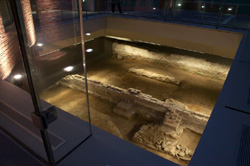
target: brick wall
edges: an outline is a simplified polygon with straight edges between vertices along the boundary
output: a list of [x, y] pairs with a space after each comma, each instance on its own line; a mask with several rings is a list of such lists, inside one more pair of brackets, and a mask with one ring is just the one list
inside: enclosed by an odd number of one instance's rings
[[[30, 47], [36, 43], [36, 37], [38, 42], [47, 43], [51, 43], [63, 40], [74, 37], [75, 33], [75, 27], [70, 23], [65, 23], [65, 19], [63, 18], [62, 9], [64, 9], [64, 16], [66, 16], [66, 9], [70, 13], [72, 10], [72, 8], [77, 9], [76, 5], [73, 0], [31, 0], [31, 2], [36, 4], [36, 9], [38, 17], [39, 23], [39, 27], [36, 33], [35, 30], [32, 15], [31, 5], [30, 0], [21, 0], [22, 9], [24, 13], [24, 18], [27, 35], [28, 43]], [[0, 79], [6, 78], [10, 73], [20, 58], [20, 54], [19, 45], [15, 28], [14, 23], [11, 24], [6, 27], [4, 27], [0, 10]]]
[[28, 41], [28, 45], [31, 46], [35, 44], [36, 40], [35, 30], [33, 20], [31, 7], [30, 0], [21, 0], [21, 2], [23, 14], [26, 30], [27, 37]]
[[9, 75], [11, 71], [14, 67], [17, 62], [20, 58], [20, 54], [19, 45], [15, 28], [13, 23], [7, 27], [4, 27], [2, 20], [2, 17], [0, 12], [0, 79], [5, 79]]
[[72, 21], [72, 16], [71, 12], [75, 5], [73, 0], [37, 0], [36, 3], [37, 7], [37, 11], [40, 31], [37, 34], [37, 40], [45, 44], [49, 44], [69, 38], [73, 37], [74, 35], [74, 29], [76, 29], [72, 26], [67, 26], [73, 23], [71, 21], [67, 22], [67, 18], [71, 18]]

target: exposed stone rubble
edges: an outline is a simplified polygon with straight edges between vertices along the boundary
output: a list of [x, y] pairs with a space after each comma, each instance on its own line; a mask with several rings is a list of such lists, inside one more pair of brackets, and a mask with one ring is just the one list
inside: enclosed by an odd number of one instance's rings
[[177, 85], [179, 85], [181, 81], [175, 78], [176, 77], [167, 76], [169, 75], [164, 75], [149, 71], [143, 69], [131, 68], [130, 67], [129, 72], [130, 72], [134, 73], [138, 75], [143, 76], [154, 79], [160, 81], [169, 83], [173, 83]]
[[162, 127], [161, 125], [149, 124], [147, 125], [143, 125], [139, 131], [134, 134], [133, 141], [136, 141], [134, 142], [139, 143], [156, 150], [163, 152], [170, 153], [171, 148], [175, 145], [176, 145], [177, 141], [173, 138], [169, 137], [163, 132], [162, 131]]
[[[113, 111], [115, 113], [129, 120], [133, 118], [137, 115], [148, 120], [163, 122], [160, 124], [151, 124], [143, 125], [139, 131], [134, 134], [133, 141], [144, 145], [158, 151], [170, 154], [175, 157], [182, 160], [190, 160], [192, 156], [193, 152], [186, 147], [185, 147], [176, 143], [179, 136], [183, 133], [184, 129], [189, 129], [197, 133], [202, 134], [208, 120], [209, 116], [207, 115], [189, 110], [185, 105], [173, 99], [167, 99], [166, 101], [162, 101], [152, 97], [152, 96], [142, 93], [140, 90], [131, 88], [127, 90], [106, 84], [93, 80], [88, 80], [89, 93], [96, 96], [101, 97], [101, 98], [117, 104]], [[82, 91], [85, 91], [84, 82], [84, 76], [78, 75], [68, 75], [59, 82], [57, 82], [61, 85]]]
[[177, 145], [172, 147], [170, 151], [170, 154], [173, 156], [178, 158], [179, 159], [187, 161], [190, 161], [193, 155], [193, 151], [192, 151], [188, 148], [184, 146], [177, 144]]
[[[175, 114], [178, 113], [178, 117], [180, 117], [183, 123], [182, 125], [200, 134], [202, 134], [204, 129], [202, 126], [204, 126], [205, 128], [209, 116], [201, 113], [196, 112], [189, 110], [187, 106], [176, 100], [172, 99], [166, 99], [165, 102], [168, 109]], [[166, 114], [165, 118], [167, 116]]]
[[222, 80], [225, 80], [230, 68], [230, 66], [228, 66], [216, 63], [209, 62], [204, 59], [191, 57], [189, 56], [185, 56], [174, 54], [169, 55], [165, 53], [153, 52], [146, 49], [140, 48], [133, 46], [125, 44], [113, 43], [113, 56], [119, 59], [136, 59], [146, 61], [155, 62], [163, 64], [170, 65], [174, 67], [182, 68], [182, 69], [191, 71], [191, 72], [202, 75], [211, 77]]
[[136, 89], [130, 88], [129, 87], [128, 92], [133, 95], [137, 95], [141, 93], [141, 91]]
[[[172, 155], [172, 156], [182, 160], [189, 161], [191, 160], [193, 153], [193, 151], [188, 148], [177, 143], [177, 137], [173, 138], [174, 137], [169, 136], [169, 132], [165, 132], [166, 130], [166, 126], [162, 125], [149, 124], [147, 125], [143, 125], [140, 129], [139, 131], [134, 134], [133, 139], [134, 142], [142, 144], [152, 149]], [[172, 129], [168, 129], [170, 130], [174, 130], [173, 127]], [[180, 135], [181, 133], [177, 134]]]
[[[89, 93], [96, 96], [109, 101], [117, 104], [117, 110], [114, 110], [114, 112], [128, 119], [133, 118], [134, 115], [137, 115], [147, 120], [154, 121], [163, 121], [166, 113], [170, 113], [174, 115], [179, 115], [173, 118], [177, 118], [176, 125], [176, 129], [179, 129], [178, 124], [181, 122], [184, 127], [196, 132], [202, 134], [203, 131], [209, 118], [209, 115], [207, 115], [189, 110], [185, 105], [177, 101], [172, 99], [168, 99], [164, 101], [159, 100], [149, 95], [143, 93], [139, 90], [131, 88], [127, 90], [106, 84], [93, 80], [88, 80]], [[69, 75], [62, 79], [59, 83], [64, 86], [79, 90], [85, 92], [84, 81], [84, 76], [78, 75]], [[133, 106], [130, 110], [130, 106], [128, 102], [127, 105], [125, 101], [133, 101]], [[120, 113], [123, 111], [125, 113]]]

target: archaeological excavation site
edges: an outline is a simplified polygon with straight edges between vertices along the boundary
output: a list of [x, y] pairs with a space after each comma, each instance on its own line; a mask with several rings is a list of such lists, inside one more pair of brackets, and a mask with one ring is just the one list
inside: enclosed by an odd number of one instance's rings
[[[83, 120], [88, 121], [88, 115], [81, 110], [88, 105], [85, 99], [86, 90], [85, 86], [88, 86], [89, 103], [91, 120], [93, 125], [142, 148], [181, 165], [188, 165], [205, 128], [224, 83], [231, 66], [232, 60], [230, 59], [198, 52], [163, 46], [157, 44], [138, 41], [126, 40], [119, 40], [114, 37], [101, 37], [85, 42], [86, 52], [86, 63], [87, 71], [86, 76], [80, 66], [81, 58], [77, 56], [81, 51], [81, 45], [72, 46], [64, 49], [72, 60], [73, 56], [72, 66], [67, 67], [65, 74], [55, 83], [48, 85], [41, 93], [40, 98]], [[46, 68], [46, 58], [55, 58], [59, 55], [50, 55], [41, 57], [40, 62], [44, 63], [39, 69]], [[46, 80], [46, 73], [43, 73], [41, 80]], [[67, 58], [63, 60], [69, 64]], [[87, 75], [87, 84], [84, 80]], [[73, 71], [67, 69], [74, 69]]]
[[0, 148], [0, 166], [18, 165], [25, 166], [177, 166], [250, 166], [250, 137], [250, 58], [249, 54], [250, 30], [250, 4], [241, 2], [170, 0], [0, 0]]

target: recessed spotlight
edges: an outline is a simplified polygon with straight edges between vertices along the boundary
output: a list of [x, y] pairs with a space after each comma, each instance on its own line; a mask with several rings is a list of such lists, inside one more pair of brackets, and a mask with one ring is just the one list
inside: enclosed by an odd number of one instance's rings
[[204, 7], [206, 6], [202, 5], [202, 9], [206, 8]]
[[43, 45], [43, 43], [37, 43], [37, 46], [42, 47]]
[[87, 52], [92, 52], [93, 50], [94, 49], [90, 48], [85, 51]]
[[14, 74], [14, 79], [19, 80], [23, 77], [22, 76], [21, 74], [16, 74], [15, 76]]
[[69, 67], [65, 67], [64, 70], [64, 71], [69, 72], [70, 72], [75, 68], [72, 66], [67, 66]]
[[153, 9], [154, 10], [156, 10], [155, 6]]
[[182, 4], [180, 3], [178, 4], [179, 8]]
[[228, 8], [228, 11], [232, 11], [232, 8]]
[[91, 36], [91, 33], [86, 33], [85, 35], [87, 36]]

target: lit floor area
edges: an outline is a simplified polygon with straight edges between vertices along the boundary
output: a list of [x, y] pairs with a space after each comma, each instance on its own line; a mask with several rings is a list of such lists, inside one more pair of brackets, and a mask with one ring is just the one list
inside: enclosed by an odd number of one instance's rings
[[[221, 89], [225, 81], [212, 78], [189, 72], [189, 71], [161, 64], [158, 64], [136, 60], [121, 60], [115, 59], [110, 59], [102, 64], [88, 70], [88, 79], [95, 80], [126, 89], [131, 88], [138, 89], [142, 91], [143, 93], [151, 95], [153, 97], [163, 101], [167, 99], [172, 98], [181, 102], [188, 106], [191, 110], [204, 113], [205, 114], [210, 115], [213, 108], [219, 95]], [[163, 75], [168, 75], [182, 81], [179, 85], [172, 83], [168, 83], [149, 78], [143, 76], [139, 76], [133, 73], [129, 72], [129, 68], [138, 68], [142, 69]]]
[[[92, 80], [124, 89], [128, 89], [131, 88], [139, 90], [143, 93], [163, 102], [167, 99], [173, 99], [185, 105], [190, 112], [196, 112], [202, 115], [209, 117], [219, 95], [225, 80], [225, 77], [217, 78], [210, 75], [202, 74], [196, 71], [190, 71], [190, 67], [188, 68], [181, 67], [138, 58], [117, 58], [113, 57], [88, 69], [88, 79]], [[110, 133], [167, 159], [181, 165], [188, 165], [190, 159], [180, 159], [178, 155], [174, 155], [147, 146], [134, 141], [133, 137], [140, 129], [144, 125], [153, 124], [157, 125], [163, 122], [152, 119], [146, 119], [140, 116], [135, 115], [135, 117], [127, 119], [114, 113], [114, 108], [118, 107], [116, 102], [109, 101], [90, 93], [90, 107], [92, 124]], [[82, 92], [76, 89], [63, 86], [59, 83], [45, 90], [41, 94], [41, 98], [46, 101], [86, 121], [88, 118], [86, 110], [87, 106], [84, 92]], [[194, 152], [201, 136], [202, 132], [198, 133], [194, 130], [184, 127], [182, 132], [175, 138], [176, 144], [183, 147], [187, 147], [190, 151]], [[165, 82], [160, 80], [155, 77], [151, 78], [131, 71], [131, 69], [142, 69], [151, 73], [157, 73], [159, 76], [166, 75], [179, 81], [177, 84], [176, 81]], [[184, 121], [181, 125], [185, 125]], [[226, 66], [228, 69], [230, 66]]]
[[[162, 157], [181, 165], [187, 165], [187, 162], [179, 160], [175, 158], [170, 155], [157, 151], [132, 141], [133, 134], [144, 124], [148, 124], [148, 121], [138, 118], [133, 119], [131, 120], [127, 120], [113, 113], [113, 109], [115, 105], [109, 102], [103, 100], [97, 97], [90, 95], [90, 102], [91, 120], [92, 124], [112, 134], [132, 143], [154, 153]], [[59, 85], [59, 86], [54, 87], [43, 92], [41, 97], [48, 102], [84, 120], [88, 121], [88, 116], [86, 110], [86, 100], [82, 92], [72, 89], [63, 87]], [[195, 150], [200, 138], [200, 134], [198, 134], [190, 130], [185, 130], [182, 135], [178, 139], [178, 143], [186, 146], [191, 149]], [[58, 94], [55, 97], [54, 94]]]

